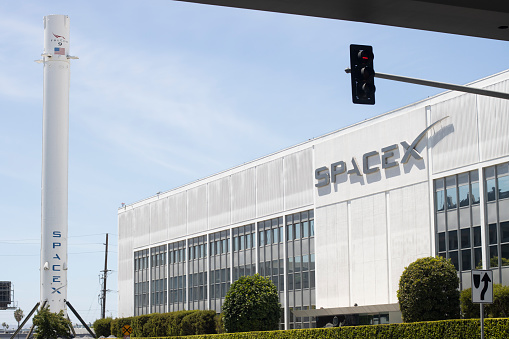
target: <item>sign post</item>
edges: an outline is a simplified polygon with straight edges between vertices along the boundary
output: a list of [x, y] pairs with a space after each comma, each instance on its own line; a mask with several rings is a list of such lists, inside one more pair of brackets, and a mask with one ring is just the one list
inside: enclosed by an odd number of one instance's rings
[[481, 335], [481, 339], [484, 339], [484, 303], [493, 304], [493, 272], [490, 270], [472, 270], [472, 303], [480, 303], [480, 315]]

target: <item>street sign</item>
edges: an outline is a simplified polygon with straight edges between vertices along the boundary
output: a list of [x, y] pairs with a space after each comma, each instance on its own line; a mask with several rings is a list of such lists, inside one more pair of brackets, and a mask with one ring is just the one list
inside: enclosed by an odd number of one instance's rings
[[472, 270], [472, 303], [493, 304], [493, 272], [490, 270]]
[[122, 334], [125, 336], [130, 336], [131, 333], [132, 335], [133, 330], [132, 332], [132, 328], [131, 326], [126, 324], [122, 328]]

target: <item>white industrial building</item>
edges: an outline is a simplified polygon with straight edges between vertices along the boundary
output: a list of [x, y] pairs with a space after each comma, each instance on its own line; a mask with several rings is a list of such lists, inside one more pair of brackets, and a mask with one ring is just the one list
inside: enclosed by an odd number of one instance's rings
[[[118, 209], [119, 247], [119, 317], [187, 309], [212, 309], [219, 312], [228, 287], [240, 276], [258, 273], [271, 278], [278, 288], [284, 313], [284, 328], [315, 327], [337, 315], [348, 323], [380, 323], [401, 321], [396, 293], [400, 276], [405, 267], [417, 258], [440, 255], [451, 258], [458, 270], [462, 286], [470, 287], [470, 269], [482, 266], [483, 261], [494, 270], [495, 283], [509, 284], [509, 254], [509, 100], [455, 92], [447, 92], [322, 136], [217, 174]], [[474, 83], [470, 86], [509, 93], [509, 70]]]

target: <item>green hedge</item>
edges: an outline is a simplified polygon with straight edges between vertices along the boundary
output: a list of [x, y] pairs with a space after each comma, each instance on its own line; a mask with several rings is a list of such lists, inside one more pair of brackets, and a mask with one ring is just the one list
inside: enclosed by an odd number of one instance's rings
[[94, 332], [98, 338], [99, 337], [102, 336], [107, 337], [111, 335], [111, 325], [112, 319], [113, 318], [110, 317], [103, 319], [97, 319], [93, 324], [93, 328]]
[[209, 334], [216, 333], [216, 313], [212, 311], [192, 310], [194, 311], [180, 311], [161, 314], [157, 313], [127, 318], [118, 318], [111, 321], [110, 329], [112, 334], [120, 339], [123, 335], [121, 330], [123, 326], [127, 324], [132, 327], [132, 332], [131, 337], [135, 338], [150, 337], [170, 337], [191, 335], [198, 334]]
[[[382, 325], [313, 329], [290, 330], [284, 331], [251, 332], [208, 335], [182, 336], [172, 337], [172, 339], [307, 339], [311, 338], [316, 339], [368, 339], [372, 338], [393, 339], [413, 339], [417, 338], [430, 339], [444, 338], [451, 339], [465, 339], [480, 338], [480, 324], [479, 319], [466, 319], [464, 320], [450, 320], [431, 322], [423, 322], [396, 324]], [[492, 339], [502, 339], [509, 338], [509, 318], [501, 318], [499, 319], [485, 319], [485, 337]], [[156, 337], [161, 339], [166, 337]]]

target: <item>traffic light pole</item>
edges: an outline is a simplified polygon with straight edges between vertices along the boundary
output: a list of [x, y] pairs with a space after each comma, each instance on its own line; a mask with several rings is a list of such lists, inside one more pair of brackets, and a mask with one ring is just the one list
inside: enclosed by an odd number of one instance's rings
[[[465, 86], [426, 80], [414, 78], [400, 76], [375, 72], [374, 76], [377, 78], [409, 83], [426, 86], [440, 88], [444, 89], [464, 92], [486, 96], [494, 97], [509, 100], [509, 93], [499, 92]], [[351, 73], [351, 69], [349, 68], [345, 69], [345, 73]]]

